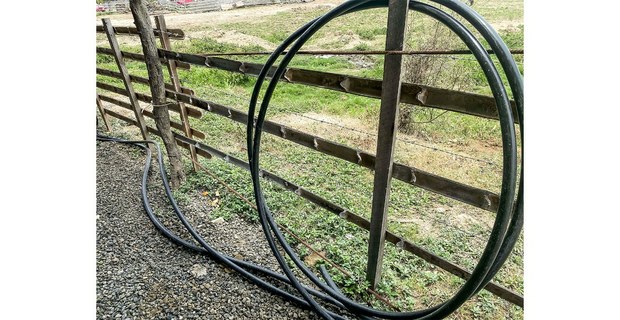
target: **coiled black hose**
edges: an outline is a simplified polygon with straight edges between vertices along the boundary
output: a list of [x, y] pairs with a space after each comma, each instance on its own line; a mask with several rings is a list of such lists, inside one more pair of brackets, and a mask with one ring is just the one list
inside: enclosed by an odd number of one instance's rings
[[[218, 262], [223, 264], [238, 272], [247, 279], [270, 292], [280, 296], [307, 309], [310, 307], [306, 301], [279, 288], [247, 271], [250, 270], [278, 280], [290, 285], [291, 283], [288, 278], [276, 272], [258, 265], [242, 260], [237, 259], [221, 253], [210, 246], [206, 242], [198, 233], [195, 229], [187, 220], [177, 205], [169, 186], [161, 152], [159, 145], [155, 141], [146, 140], [134, 141], [115, 138], [97, 134], [97, 141], [115, 142], [133, 145], [145, 150], [147, 155], [144, 168], [141, 186], [141, 194], [144, 208], [148, 217], [159, 231], [175, 243], [193, 251], [206, 255]], [[148, 188], [148, 178], [152, 157], [150, 148], [145, 145], [152, 144], [157, 148], [157, 159], [159, 166], [160, 175], [163, 183], [165, 192], [177, 216], [181, 221], [185, 227], [200, 245], [199, 247], [188, 241], [183, 239], [164, 226], [154, 213], [147, 196]], [[342, 305], [330, 297], [318, 291], [311, 288], [307, 288], [309, 293], [337, 307], [342, 307]], [[344, 319], [343, 317], [332, 312], [328, 311], [326, 312], [336, 319]]]
[[[374, 309], [356, 302], [343, 295], [324, 268], [320, 269], [324, 282], [305, 266], [286, 241], [278, 228], [266, 203], [259, 181], [259, 162], [261, 133], [269, 102], [278, 82], [294, 55], [315, 32], [331, 20], [348, 13], [387, 6], [387, 0], [361, 0], [345, 2], [324, 15], [306, 24], [286, 39], [270, 56], [260, 73], [250, 101], [249, 118], [247, 130], [248, 157], [261, 224], [269, 244], [285, 275], [280, 274], [260, 266], [222, 254], [210, 246], [187, 220], [176, 204], [169, 187], [159, 146], [154, 141], [130, 141], [98, 135], [97, 140], [132, 144], [144, 149], [147, 155], [142, 181], [142, 195], [144, 208], [149, 218], [159, 231], [175, 243], [194, 251], [208, 256], [234, 270], [257, 285], [306, 309], [312, 309], [325, 319], [343, 319], [342, 315], [326, 309], [315, 301], [314, 296], [336, 308], [345, 308], [362, 319], [382, 318], [387, 319], [441, 319], [455, 311], [464, 302], [483, 288], [494, 276], [510, 254], [520, 234], [523, 223], [523, 169], [521, 173], [518, 193], [515, 200], [517, 162], [514, 122], [509, 100], [496, 68], [485, 49], [466, 27], [445, 12], [433, 6], [415, 1], [410, 1], [410, 9], [427, 15], [441, 22], [458, 35], [473, 53], [480, 64], [490, 85], [497, 105], [502, 134], [503, 158], [503, 171], [499, 210], [489, 239], [478, 264], [465, 284], [451, 299], [431, 308], [408, 312], [389, 312]], [[506, 46], [494, 30], [473, 10], [460, 2], [452, 0], [431, 0], [454, 11], [475, 27], [497, 55], [511, 87], [517, 107], [517, 116], [521, 125], [520, 136], [523, 144], [523, 86], [521, 74]], [[154, 214], [147, 197], [147, 181], [152, 156], [147, 144], [153, 144], [157, 147], [159, 169], [166, 194], [178, 218], [200, 246], [183, 239], [164, 226]], [[256, 122], [253, 121], [259, 94], [267, 74], [280, 54], [293, 44], [275, 71], [263, 98]], [[294, 263], [322, 292], [302, 285], [295, 276], [276, 246], [276, 241], [280, 244], [288, 256]], [[267, 276], [292, 286], [300, 293], [301, 298], [279, 288], [250, 272]]]
[[[259, 171], [260, 139], [267, 109], [272, 95], [278, 82], [292, 58], [301, 47], [317, 30], [336, 17], [356, 11], [387, 6], [387, 1], [360, 0], [362, 1], [349, 1], [305, 25], [290, 36], [274, 51], [260, 73], [250, 101], [247, 134], [248, 155], [260, 220], [269, 243], [283, 270], [289, 269], [275, 244], [276, 239], [294, 263], [310, 280], [353, 312], [392, 319], [431, 318], [435, 319], [447, 316], [473, 295], [483, 288], [493, 277], [513, 249], [522, 228], [523, 200], [523, 172], [522, 170], [518, 196], [515, 200], [517, 162], [514, 121], [507, 94], [497, 71], [488, 54], [476, 38], [459, 22], [438, 8], [415, 1], [410, 1], [411, 10], [421, 12], [439, 21], [455, 32], [474, 54], [482, 68], [489, 82], [497, 105], [502, 134], [503, 160], [504, 166], [499, 208], [493, 229], [479, 262], [464, 286], [449, 300], [432, 308], [420, 311], [399, 313], [378, 311], [356, 303], [324, 283], [305, 266], [290, 247], [277, 227], [267, 206], [260, 186]], [[521, 138], [523, 141], [523, 102], [522, 79], [515, 62], [510, 55], [506, 46], [497, 34], [475, 11], [459, 2], [450, 0], [434, 0], [459, 14], [474, 26], [497, 54], [508, 79], [517, 104], [517, 111], [521, 126]], [[265, 92], [253, 130], [254, 118], [258, 96], [268, 72], [279, 55], [296, 40], [272, 75], [272, 79]], [[306, 293], [299, 289], [301, 294], [312, 306], [316, 305]]]

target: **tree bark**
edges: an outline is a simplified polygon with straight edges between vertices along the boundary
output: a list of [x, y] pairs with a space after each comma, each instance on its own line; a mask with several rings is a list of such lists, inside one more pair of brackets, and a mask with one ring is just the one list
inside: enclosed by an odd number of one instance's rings
[[185, 177], [180, 153], [170, 127], [169, 109], [166, 103], [164, 80], [162, 69], [157, 50], [156, 40], [147, 11], [145, 2], [142, 0], [130, 0], [130, 6], [136, 27], [139, 33], [149, 76], [149, 84], [152, 95], [153, 113], [156, 124], [167, 151], [171, 169], [170, 175], [172, 188], [177, 188], [185, 181]]

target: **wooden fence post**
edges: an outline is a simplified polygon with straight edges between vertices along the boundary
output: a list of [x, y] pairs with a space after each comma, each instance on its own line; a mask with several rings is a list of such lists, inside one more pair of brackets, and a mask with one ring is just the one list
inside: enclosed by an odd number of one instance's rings
[[134, 111], [135, 116], [143, 138], [146, 140], [148, 139], [148, 133], [143, 115], [137, 98], [129, 77], [129, 74], [125, 65], [118, 42], [115, 36], [115, 32], [113, 26], [108, 18], [102, 19], [104, 29], [114, 54], [114, 57], [120, 72], [123, 78], [123, 82], [128, 93], [129, 99]]
[[103, 107], [101, 103], [101, 101], [98, 94], [96, 96], [96, 102], [97, 106], [102, 118], [107, 131], [109, 132], [110, 131], [110, 127], [108, 121], [107, 116]]
[[[156, 29], [159, 29], [159, 36], [162, 48], [166, 50], [171, 50], [170, 42], [166, 26], [164, 15], [157, 15], [155, 18]], [[166, 63], [172, 83], [176, 92], [182, 92], [182, 90], [177, 71], [177, 64], [175, 60], [166, 59]], [[183, 131], [188, 138], [192, 138], [192, 134], [186, 108], [182, 102], [177, 101], [180, 111], [180, 116], [183, 127]], [[198, 162], [195, 146], [191, 145], [190, 150], [192, 160]], [[191, 162], [195, 171], [199, 171], [195, 162]]]
[[[398, 115], [402, 79], [401, 78], [402, 55], [385, 55], [383, 80], [381, 96], [381, 105], [375, 168], [369, 243], [367, 271], [367, 279], [374, 290], [380, 281], [384, 248], [387, 217], [389, 202], [393, 160], [393, 154], [397, 128], [396, 123]], [[409, 1], [401, 0], [389, 0], [386, 42], [386, 51], [397, 50], [403, 50], [407, 21]]]

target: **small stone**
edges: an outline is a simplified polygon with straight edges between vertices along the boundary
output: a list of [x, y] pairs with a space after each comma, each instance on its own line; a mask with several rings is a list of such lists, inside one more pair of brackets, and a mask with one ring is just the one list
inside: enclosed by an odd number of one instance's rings
[[216, 224], [222, 223], [226, 221], [221, 217], [220, 217], [218, 218], [217, 218], [211, 221], [211, 223]]
[[195, 277], [200, 279], [205, 277], [207, 274], [207, 268], [204, 266], [199, 264], [194, 264], [190, 270], [190, 273]]

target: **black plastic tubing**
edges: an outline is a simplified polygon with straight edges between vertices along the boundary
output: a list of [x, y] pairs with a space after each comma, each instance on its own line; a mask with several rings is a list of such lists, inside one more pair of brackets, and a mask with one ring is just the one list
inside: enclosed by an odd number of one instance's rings
[[[488, 54], [473, 35], [460, 23], [440, 9], [414, 1], [410, 1], [411, 9], [428, 15], [443, 23], [460, 37], [474, 54], [481, 66], [490, 84], [497, 104], [502, 134], [504, 167], [499, 209], [495, 223], [487, 244], [478, 264], [465, 284], [451, 299], [435, 307], [416, 312], [394, 313], [375, 310], [359, 304], [343, 296], [340, 292], [321, 282], [301, 261], [286, 242], [276, 225], [264, 199], [259, 179], [259, 160], [261, 131], [269, 102], [278, 82], [292, 58], [305, 42], [321, 27], [331, 20], [341, 15], [361, 10], [387, 6], [387, 1], [349, 1], [337, 7], [323, 16], [310, 22], [295, 32], [280, 45], [269, 58], [260, 73], [251, 98], [247, 132], [248, 154], [257, 204], [262, 225], [271, 248], [284, 270], [288, 268], [275, 245], [272, 233], [291, 259], [309, 279], [354, 312], [391, 319], [418, 318], [442, 318], [450, 314], [470, 297], [486, 285], [501, 266], [516, 243], [522, 224], [522, 179], [515, 207], [516, 167], [516, 140], [512, 114], [506, 91]], [[522, 125], [522, 80], [515, 63], [503, 42], [481, 17], [468, 7], [454, 1], [436, 1], [459, 13], [479, 31], [497, 53], [507, 75], [517, 103], [518, 115]], [[255, 125], [257, 130], [252, 127], [259, 93], [267, 74], [280, 54], [296, 39], [295, 43], [284, 57], [274, 73], [264, 96]]]

